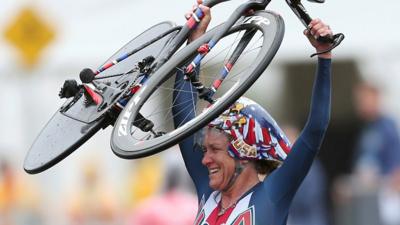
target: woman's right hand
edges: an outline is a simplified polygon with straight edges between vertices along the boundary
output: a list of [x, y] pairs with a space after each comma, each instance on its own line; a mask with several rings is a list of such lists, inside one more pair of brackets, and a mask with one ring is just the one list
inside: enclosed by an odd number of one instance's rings
[[194, 12], [193, 12], [197, 7], [201, 9], [203, 11], [204, 15], [200, 22], [197, 26], [195, 30], [194, 29], [188, 39], [188, 43], [189, 43], [195, 40], [205, 33], [209, 24], [211, 20], [211, 13], [210, 8], [203, 5], [202, 4], [203, 1], [201, 0], [197, 0], [197, 5], [194, 5], [191, 11], [185, 14], [185, 18], [187, 19], [191, 19], [190, 18]]

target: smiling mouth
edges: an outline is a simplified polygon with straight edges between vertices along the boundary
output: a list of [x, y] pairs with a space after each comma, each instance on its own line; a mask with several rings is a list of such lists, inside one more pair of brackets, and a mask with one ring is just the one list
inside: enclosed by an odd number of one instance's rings
[[212, 168], [214, 169], [209, 169], [209, 175], [212, 175], [218, 172], [219, 172], [220, 169], [218, 168]]

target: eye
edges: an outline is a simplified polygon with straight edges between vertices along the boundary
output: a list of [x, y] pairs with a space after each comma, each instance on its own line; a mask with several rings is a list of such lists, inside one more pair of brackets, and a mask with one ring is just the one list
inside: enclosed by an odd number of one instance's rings
[[203, 154], [207, 152], [207, 148], [203, 145], [202, 146], [201, 144], [200, 149]]

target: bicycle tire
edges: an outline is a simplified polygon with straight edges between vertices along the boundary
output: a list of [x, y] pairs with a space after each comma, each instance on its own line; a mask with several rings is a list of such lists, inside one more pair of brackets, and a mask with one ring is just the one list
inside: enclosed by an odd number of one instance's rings
[[140, 109], [142, 115], [142, 108], [156, 91], [163, 89], [162, 84], [168, 81], [174, 73], [175, 68], [178, 68], [188, 62], [196, 53], [201, 44], [206, 43], [210, 40], [215, 33], [219, 31], [220, 27], [211, 30], [195, 41], [187, 46], [177, 53], [164, 65], [158, 71], [157, 70], [128, 103], [116, 121], [111, 137], [111, 147], [114, 153], [121, 158], [129, 159], [142, 158], [157, 153], [174, 145], [203, 127], [220, 114], [230, 105], [242, 95], [258, 78], [262, 74], [273, 58], [278, 50], [284, 35], [284, 23], [282, 18], [275, 13], [268, 11], [257, 11], [254, 15], [247, 17], [240, 22], [238, 22], [223, 36], [226, 37], [240, 31], [246, 31], [250, 29], [255, 29], [263, 34], [262, 39], [262, 45], [256, 58], [256, 62], [251, 66], [250, 71], [246, 71], [246, 79], [238, 81], [221, 97], [204, 112], [196, 116], [196, 117], [180, 127], [173, 128], [167, 133], [158, 137], [146, 135], [139, 139], [132, 136], [132, 128], [136, 133], [138, 129], [131, 125]]
[[[107, 115], [112, 104], [99, 111], [97, 105], [86, 105], [84, 102], [84, 97], [81, 96], [67, 99], [63, 105], [46, 124], [34, 141], [25, 157], [24, 166], [24, 170], [28, 173], [32, 174], [39, 173], [53, 166], [68, 156], [82, 145], [102, 128], [106, 127], [115, 121]], [[112, 55], [103, 65], [111, 60], [135, 49], [150, 40], [154, 39], [154, 43], [147, 46], [118, 64], [100, 73], [97, 77], [102, 78], [113, 74], [124, 73], [131, 70], [136, 63], [151, 54], [156, 57], [175, 34], [177, 28], [173, 22], [166, 21], [154, 25], [135, 37]], [[103, 78], [102, 82], [108, 82], [111, 86], [122, 77]], [[134, 80], [139, 72], [135, 72], [124, 78]], [[170, 34], [160, 37], [159, 34], [167, 32], [171, 30]], [[103, 92], [103, 96], [107, 94], [107, 92]], [[118, 100], [114, 100], [112, 103]]]

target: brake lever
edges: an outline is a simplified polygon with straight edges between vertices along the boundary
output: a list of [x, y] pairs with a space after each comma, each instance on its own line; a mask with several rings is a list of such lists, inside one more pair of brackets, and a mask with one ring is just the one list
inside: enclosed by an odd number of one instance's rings
[[323, 43], [331, 43], [332, 45], [327, 49], [323, 51], [314, 53], [309, 56], [312, 57], [313, 57], [317, 55], [323, 54], [329, 52], [341, 44], [342, 41], [344, 40], [345, 36], [343, 33], [338, 33], [331, 36], [325, 36], [321, 37], [321, 36], [317, 38], [317, 41]]

